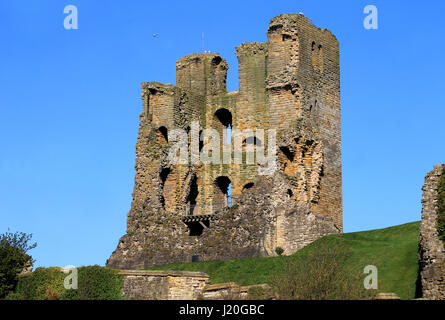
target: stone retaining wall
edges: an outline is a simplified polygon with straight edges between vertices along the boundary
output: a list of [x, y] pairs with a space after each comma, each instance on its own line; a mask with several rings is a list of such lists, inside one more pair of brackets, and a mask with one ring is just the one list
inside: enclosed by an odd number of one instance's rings
[[209, 282], [209, 276], [203, 272], [199, 272], [152, 270], [123, 270], [119, 272], [124, 276], [123, 293], [126, 298], [132, 300], [193, 300], [198, 298], [201, 294], [203, 290]]
[[193, 300], [202, 299], [207, 300], [236, 299], [247, 299], [249, 295], [254, 294], [256, 298], [267, 299], [272, 298], [270, 291], [270, 287], [266, 284], [262, 284], [249, 286], [240, 286], [233, 282], [218, 284], [210, 284], [209, 277], [206, 273], [200, 272], [176, 271], [166, 270], [123, 270], [118, 272], [124, 276], [123, 293], [126, 299], [131, 300]]

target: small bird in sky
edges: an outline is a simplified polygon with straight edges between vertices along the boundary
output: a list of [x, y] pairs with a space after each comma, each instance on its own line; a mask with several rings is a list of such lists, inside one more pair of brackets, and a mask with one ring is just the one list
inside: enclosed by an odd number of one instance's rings
[[159, 36], [159, 34], [157, 33], [153, 33], [152, 36], [153, 37], [155, 38]]

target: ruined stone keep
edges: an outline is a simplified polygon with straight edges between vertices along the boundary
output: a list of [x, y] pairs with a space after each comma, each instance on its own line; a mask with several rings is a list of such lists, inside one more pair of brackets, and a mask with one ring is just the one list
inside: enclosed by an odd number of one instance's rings
[[[228, 65], [219, 54], [193, 54], [184, 57], [176, 62], [176, 86], [154, 82], [142, 83], [143, 106], [136, 148], [136, 172], [132, 206], [127, 218], [127, 234], [120, 239], [118, 246], [107, 262], [108, 267], [124, 269], [137, 269], [168, 263], [266, 256], [273, 256], [277, 247], [284, 249], [284, 254], [290, 254], [323, 235], [342, 232], [342, 210], [339, 45], [334, 35], [328, 30], [315, 27], [309, 19], [300, 14], [286, 14], [273, 18], [267, 31], [268, 41], [264, 43], [244, 43], [235, 49], [239, 63], [239, 91], [226, 92], [226, 80]], [[177, 128], [185, 130], [189, 150], [208, 154], [209, 140], [200, 141], [202, 131], [206, 129], [218, 130], [220, 150], [232, 152], [219, 154], [222, 162], [206, 164], [201, 161], [197, 163], [171, 164], [168, 156], [174, 143], [170, 133]], [[259, 174], [262, 164], [246, 164], [249, 152], [261, 149], [276, 161], [276, 170]], [[243, 163], [234, 163], [234, 141], [238, 139], [241, 144]], [[228, 144], [229, 129], [244, 130], [244, 136], [230, 136], [232, 144]], [[262, 129], [265, 135], [255, 134]]]

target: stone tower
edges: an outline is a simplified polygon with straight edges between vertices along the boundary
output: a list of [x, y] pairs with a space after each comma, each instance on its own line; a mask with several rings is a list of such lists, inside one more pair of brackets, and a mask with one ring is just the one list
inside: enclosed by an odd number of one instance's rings
[[[342, 211], [339, 48], [338, 41], [328, 30], [315, 27], [309, 19], [299, 14], [286, 14], [273, 18], [267, 31], [268, 41], [264, 43], [244, 43], [236, 48], [239, 65], [239, 91], [226, 92], [226, 80], [228, 65], [219, 54], [193, 54], [176, 61], [176, 86], [154, 82], [142, 83], [143, 106], [136, 149], [136, 173], [132, 204], [127, 220], [127, 233], [120, 240], [117, 248], [107, 262], [107, 266], [115, 268], [141, 268], [167, 263], [275, 255], [276, 246], [283, 248], [285, 254], [290, 254], [323, 235], [342, 231]], [[179, 151], [189, 151], [185, 162], [171, 163], [171, 154], [177, 155]], [[205, 162], [206, 158], [220, 161]], [[213, 132], [213, 139], [206, 135]]]

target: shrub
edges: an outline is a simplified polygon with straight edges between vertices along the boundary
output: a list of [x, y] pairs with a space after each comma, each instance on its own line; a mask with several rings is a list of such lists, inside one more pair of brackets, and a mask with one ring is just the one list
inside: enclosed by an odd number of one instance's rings
[[444, 170], [441, 175], [438, 186], [438, 205], [439, 209], [438, 216], [438, 228], [439, 238], [444, 244], [445, 246], [445, 170]]
[[311, 250], [299, 251], [294, 257], [284, 260], [284, 264], [282, 272], [273, 276], [270, 282], [275, 295], [280, 299], [287, 300], [300, 300], [353, 299], [369, 298], [371, 294], [370, 290], [365, 290], [359, 276], [354, 276], [346, 267], [346, 262], [352, 251], [350, 248], [340, 246], [338, 243], [334, 245], [325, 243], [320, 243], [320, 245], [315, 247]]
[[276, 247], [275, 251], [277, 255], [281, 256], [284, 252], [284, 251], [285, 250], [280, 247]]
[[271, 292], [271, 288], [268, 286], [264, 286], [258, 285], [256, 286], [251, 286], [248, 290], [248, 295], [246, 299], [249, 300], [269, 300], [273, 298], [273, 293]]
[[0, 235], [0, 299], [5, 297], [7, 294], [15, 289], [18, 281], [18, 276], [23, 269], [28, 263], [32, 264], [33, 262], [32, 257], [27, 254], [28, 251], [36, 247], [37, 243], [29, 244], [32, 237], [32, 235], [20, 232], [13, 233], [9, 232]]
[[122, 299], [123, 276], [118, 274], [116, 270], [105, 268], [96, 265], [78, 268], [78, 289], [74, 289], [68, 290], [64, 298], [78, 300], [117, 300]]
[[64, 273], [58, 268], [37, 268], [32, 274], [20, 275], [18, 283], [15, 292], [9, 294], [5, 299], [14, 300], [110, 300], [122, 299], [122, 294], [123, 276], [118, 274], [116, 270], [104, 268], [99, 266], [88, 266], [77, 268], [78, 274], [78, 289], [65, 289], [64, 284], [64, 279], [69, 275]]
[[33, 273], [21, 275], [20, 277], [14, 294], [8, 295], [7, 299], [32, 300], [50, 300], [60, 299], [65, 293], [65, 289], [63, 283], [65, 276], [65, 274], [61, 272], [59, 268], [37, 268]]

